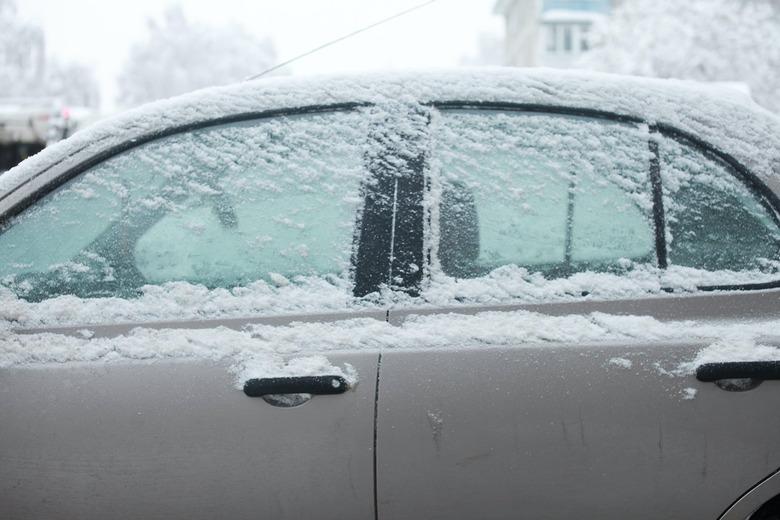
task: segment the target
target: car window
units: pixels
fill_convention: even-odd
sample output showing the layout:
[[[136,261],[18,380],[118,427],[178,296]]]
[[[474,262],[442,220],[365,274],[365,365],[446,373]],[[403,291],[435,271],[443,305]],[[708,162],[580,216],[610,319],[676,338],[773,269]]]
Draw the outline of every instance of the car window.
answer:
[[[590,118],[482,110],[453,110],[442,112],[433,124],[433,146],[431,160],[431,196],[440,202],[431,226],[441,271],[448,276],[470,278],[482,276],[501,266],[514,265],[553,276],[589,270],[610,270],[626,259],[644,263],[655,261],[654,233],[649,178],[650,153],[647,128]]]
[[[724,270],[738,271],[770,268],[773,263],[780,261],[780,232],[776,218],[771,210],[737,175],[730,165],[697,149],[670,138],[663,138],[661,144],[661,173],[664,190],[664,204],[666,216],[669,264],[713,271]]]
[[[259,280],[285,285],[297,276],[332,276],[344,278],[348,275],[357,213],[361,204],[361,182],[365,178],[362,160],[366,131],[362,116],[356,113],[338,112],[273,118],[206,128],[151,141],[101,163],[40,200],[8,224],[0,236],[0,278],[21,295],[38,299],[59,294],[76,294],[82,296],[126,295],[145,284],[184,281],[214,287],[230,288]]]

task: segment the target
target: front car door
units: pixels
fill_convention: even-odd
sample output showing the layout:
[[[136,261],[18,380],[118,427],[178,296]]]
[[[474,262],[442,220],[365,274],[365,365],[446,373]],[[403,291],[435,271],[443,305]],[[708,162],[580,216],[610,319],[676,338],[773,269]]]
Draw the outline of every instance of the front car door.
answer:
[[[397,349],[385,351],[381,359],[377,429],[377,488],[380,519],[419,518],[539,519],[596,518],[604,519],[717,518],[744,493],[780,468],[780,382],[740,379],[715,383],[696,380],[696,367],[709,362],[780,360],[780,291],[777,287],[780,238],[778,197],[732,160],[672,128],[654,127],[624,117],[562,109],[494,107],[476,104],[469,107],[445,107],[433,113],[426,199],[430,217],[423,222],[430,261],[417,310],[402,305],[390,311],[390,321],[399,327]],[[725,365],[724,379],[741,376]],[[518,299],[527,305],[501,305]]]
[[[389,267],[393,191],[366,159],[369,129],[366,115],[359,110],[315,108],[248,118],[228,124],[209,123],[129,145],[129,149],[88,167],[54,191],[37,194],[28,209],[6,220],[0,232],[0,277],[3,283],[3,328],[0,332],[0,517],[12,519],[165,518],[366,518],[373,515],[373,426],[377,355],[369,349],[358,350],[348,337],[327,333],[329,324],[342,319],[361,329],[385,321],[387,312],[352,295],[375,293]],[[295,396],[249,398],[241,388],[249,381],[300,385],[267,387]],[[350,385],[310,397],[322,390],[322,375],[331,386]],[[326,349],[327,357],[310,353]]]

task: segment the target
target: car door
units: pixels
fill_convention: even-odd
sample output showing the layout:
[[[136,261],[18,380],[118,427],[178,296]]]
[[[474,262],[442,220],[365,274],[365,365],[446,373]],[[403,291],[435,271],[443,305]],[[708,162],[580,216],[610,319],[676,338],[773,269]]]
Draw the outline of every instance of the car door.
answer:
[[[395,348],[383,352],[380,368],[377,415],[377,505],[381,520],[420,518],[539,519],[590,518],[608,519],[717,518],[737,499],[780,467],[780,382],[747,377],[740,362],[780,360],[780,293],[776,265],[780,240],[777,197],[759,188],[761,183],[715,152],[668,128],[657,129],[625,117],[563,109],[493,107],[475,104],[468,108],[449,107],[433,116],[426,200],[431,213],[424,223],[430,275],[417,301],[391,309],[389,321],[400,328]],[[776,378],[776,365],[768,364],[762,377]]]
[[[389,273],[393,192],[384,176],[374,177],[365,156],[368,131],[365,114],[357,110],[315,108],[245,118],[228,124],[215,122],[131,143],[123,151],[87,168],[54,191],[38,194],[27,209],[6,221],[0,233],[0,276],[3,280],[0,345],[0,517],[10,519],[169,518],[366,518],[373,515],[373,426],[377,354],[329,331],[342,321],[358,328],[385,321],[386,310],[352,296],[376,292],[379,283],[372,270]]]

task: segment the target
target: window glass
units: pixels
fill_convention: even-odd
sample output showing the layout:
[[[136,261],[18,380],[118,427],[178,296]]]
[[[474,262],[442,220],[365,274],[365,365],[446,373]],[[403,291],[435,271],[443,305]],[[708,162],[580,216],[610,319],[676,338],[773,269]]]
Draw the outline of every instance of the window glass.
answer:
[[[555,52],[558,47],[557,42],[558,34],[558,26],[555,24],[547,24],[546,27],[546,50],[549,52]]]
[[[780,260],[780,233],[772,211],[741,181],[736,177],[730,166],[720,160],[672,139],[663,139],[661,147],[662,178],[667,227],[667,239],[670,264],[713,271],[724,270],[738,271],[770,268]]]
[[[479,277],[503,265],[515,265],[554,276],[589,270],[610,270],[626,259],[644,263],[655,261],[651,199],[648,180],[650,159],[647,129],[587,118],[494,111],[444,111],[434,122],[430,204],[439,212],[433,215],[431,231],[442,273],[455,277]]]
[[[585,24],[580,25],[580,50],[585,51],[589,50],[590,46],[590,26]]]
[[[570,25],[566,25],[564,28],[564,42],[563,47],[565,52],[571,52],[573,48],[573,27]]]
[[[333,113],[266,119],[209,128],[156,140],[105,161],[42,199],[9,223],[0,235],[0,279],[23,296],[38,299],[58,294],[97,295],[126,295],[144,284],[182,281],[227,288],[259,280],[283,284],[299,275],[344,276],[348,273],[363,174],[364,117],[356,113]]]

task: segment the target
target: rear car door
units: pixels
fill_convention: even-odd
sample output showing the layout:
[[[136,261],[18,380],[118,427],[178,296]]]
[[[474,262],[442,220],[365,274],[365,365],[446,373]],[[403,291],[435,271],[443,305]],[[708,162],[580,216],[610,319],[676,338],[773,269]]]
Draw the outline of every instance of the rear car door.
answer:
[[[385,311],[359,303],[352,293],[373,293],[371,268],[388,272],[392,192],[383,180],[371,180],[365,158],[368,129],[364,114],[339,106],[250,117],[227,124],[211,123],[147,139],[92,166],[67,174],[74,179],[44,194],[18,215],[6,218],[0,233],[3,322],[0,346],[0,517],[13,519],[166,518],[366,518],[373,515],[373,423],[377,354],[350,342],[333,323],[343,319],[359,328],[385,319]],[[372,257],[373,266],[362,270],[359,258]]]
[[[400,327],[396,348],[382,353],[377,424],[377,493],[379,518],[597,519],[719,518],[737,499],[780,467],[780,381],[748,378],[736,363],[780,360],[778,268],[780,237],[777,197],[745,170],[689,136],[622,117],[562,109],[495,108],[482,105],[434,113],[426,196],[430,217],[424,221],[430,273],[417,302],[390,310],[390,321]],[[719,372],[717,384],[695,377],[701,366]]]

